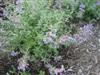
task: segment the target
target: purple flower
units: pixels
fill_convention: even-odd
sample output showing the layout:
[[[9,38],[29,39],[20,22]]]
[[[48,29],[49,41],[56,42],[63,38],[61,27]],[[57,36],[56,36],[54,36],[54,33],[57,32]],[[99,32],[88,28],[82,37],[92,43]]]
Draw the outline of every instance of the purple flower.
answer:
[[[93,25],[92,24],[88,24],[83,27],[83,28],[88,30],[92,30],[93,29]]]
[[[77,41],[79,45],[80,44],[89,39],[92,34],[93,34],[92,30],[93,28],[92,24],[89,24],[85,25],[85,26],[80,28],[80,32],[79,33],[74,35],[74,37]]]
[[[61,68],[55,68],[54,71],[55,75],[60,75],[58,74],[63,75],[63,73],[65,70],[65,69],[63,65],[61,65]]]
[[[84,9],[85,7],[85,6],[82,2],[79,7]]]
[[[50,75],[54,75],[52,74],[59,75],[63,75],[63,72],[65,72],[65,69],[63,65],[61,65],[61,68],[56,68],[49,66],[48,69],[49,67],[49,71]]]
[[[52,32],[50,31],[46,33],[46,36],[50,37],[55,38],[57,37],[56,32]]]
[[[99,6],[100,6],[100,1],[96,2],[96,5]]]
[[[77,41],[78,44],[80,44],[84,42],[85,40],[86,42],[86,38],[83,38],[80,34],[76,34],[75,36],[74,34],[74,37]]]
[[[81,11],[84,11],[85,7],[85,6],[82,2],[79,7],[80,12]]]
[[[16,4],[19,4],[25,2],[22,0],[16,0]]]
[[[59,42],[61,44],[65,44],[66,41],[68,41],[68,36],[66,35],[64,35],[60,37]]]
[[[93,25],[92,24],[89,24],[85,25],[82,29],[84,37],[85,36],[90,36],[93,32],[92,33]]]
[[[47,38],[43,38],[43,43],[46,44],[54,42],[52,38],[50,37],[45,37]]]
[[[72,37],[67,35],[62,35],[64,36],[61,36],[59,40],[59,44],[62,44],[63,45],[70,42],[71,43],[75,43],[76,41],[76,39]]]
[[[85,10],[83,8],[79,8],[80,11],[84,12]]]
[[[18,55],[18,52],[13,51],[9,54],[12,56],[13,56],[13,57]]]

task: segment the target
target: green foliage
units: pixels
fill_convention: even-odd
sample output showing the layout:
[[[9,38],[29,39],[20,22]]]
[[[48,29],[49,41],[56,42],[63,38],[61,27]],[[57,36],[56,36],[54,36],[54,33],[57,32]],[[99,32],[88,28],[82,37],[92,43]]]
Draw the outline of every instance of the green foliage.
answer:
[[[5,9],[4,12],[4,16],[8,18],[9,20],[10,18],[13,14],[13,13],[15,10],[15,5],[10,3],[9,3]]]
[[[39,74],[37,75],[45,75],[45,72],[43,71],[39,71]]]
[[[88,21],[88,22],[94,20],[95,21],[100,19],[100,5],[96,5],[96,3],[99,1],[97,0],[80,0],[79,3],[79,7],[82,2],[85,6],[84,11],[85,12],[80,12],[80,11],[77,13],[82,14],[81,18],[83,19],[81,20]]]
[[[19,26],[21,27],[17,28],[16,28],[16,24],[14,24],[15,26],[12,26],[13,23],[7,23],[7,25],[5,26],[9,27],[10,25],[11,29],[9,28],[7,29],[8,33],[9,39],[8,37],[9,43],[9,49],[13,50],[17,47],[19,47],[20,51],[26,54],[28,53],[29,55],[31,51],[31,54],[32,60],[36,61],[36,59],[39,59],[46,60],[52,56],[56,56],[58,53],[57,48],[54,48],[50,45],[52,44],[45,44],[44,45],[43,40],[45,36],[45,33],[49,31],[50,27],[50,26],[54,26],[52,27],[57,30],[57,36],[55,40],[56,41],[58,41],[59,37],[65,34],[69,34],[72,33],[73,29],[72,31],[71,20],[73,20],[75,16],[76,18],[76,12],[77,14],[79,10],[78,10],[80,3],[82,3],[86,6],[85,7],[82,18],[84,20],[89,20],[98,18],[100,15],[99,10],[100,12],[100,10],[99,6],[96,6],[96,1],[94,0],[90,1],[92,0],[64,0],[62,1],[58,0],[58,2],[54,3],[54,0],[28,0],[30,1],[26,0],[25,1],[23,4],[23,14],[20,14],[21,18],[21,22]],[[13,8],[11,8],[7,10],[11,10]],[[60,5],[60,7],[56,6],[59,5]],[[66,44],[69,46],[70,42],[69,44]]]
[[[13,50],[17,47],[22,51],[20,52],[27,53],[29,54],[30,52],[34,53],[32,55],[33,60],[36,60],[37,58],[41,59],[46,60],[52,56],[54,56],[58,54],[57,48],[52,48],[52,46],[50,44],[46,45],[43,43],[44,34],[48,31],[50,26],[52,25],[53,27],[54,28],[58,30],[57,35],[57,40],[59,37],[60,36],[64,34],[72,32],[71,31],[69,26],[71,25],[66,25],[66,22],[70,22],[69,21],[72,17],[72,15],[74,11],[74,6],[73,6],[67,1],[65,2],[63,2],[67,4],[65,4],[62,5],[66,6],[68,4],[66,3],[68,2],[69,6],[73,7],[71,8],[61,8],[63,9],[50,8],[48,0],[34,0],[34,2],[32,2],[32,0],[29,1],[25,0],[24,4],[23,2],[23,7],[24,11],[22,15],[21,16],[21,23],[22,27],[20,28],[14,28],[10,33],[9,37],[10,45],[10,49],[14,49]],[[34,3],[34,5],[31,4]],[[73,1],[75,0],[71,0]]]
[[[32,75],[30,73],[26,72],[22,72],[18,75]]]

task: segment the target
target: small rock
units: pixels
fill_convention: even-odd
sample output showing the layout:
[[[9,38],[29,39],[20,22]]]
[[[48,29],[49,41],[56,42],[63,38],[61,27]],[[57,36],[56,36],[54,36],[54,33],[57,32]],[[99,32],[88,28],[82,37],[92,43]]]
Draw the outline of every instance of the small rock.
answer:
[[[94,56],[95,64],[99,63],[98,62],[97,56]]]
[[[98,40],[100,44],[100,37]]]
[[[80,68],[78,71],[78,75],[81,75],[82,74],[82,70]]]
[[[89,65],[87,68],[87,70],[91,69],[92,67],[92,65]]]
[[[97,50],[100,52],[100,49]]]
[[[60,56],[58,56],[53,59],[56,61],[61,61],[62,59],[62,57]]]
[[[71,72],[75,71],[72,69],[73,67],[74,66],[70,67],[71,68],[67,69],[68,73],[70,71]]]

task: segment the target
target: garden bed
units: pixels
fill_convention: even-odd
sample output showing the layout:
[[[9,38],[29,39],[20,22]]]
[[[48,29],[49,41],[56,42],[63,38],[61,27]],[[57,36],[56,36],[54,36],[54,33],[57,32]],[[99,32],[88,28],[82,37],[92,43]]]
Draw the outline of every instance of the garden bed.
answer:
[[[91,1],[92,0],[85,1],[87,0],[79,0],[81,1],[75,0],[61,0],[63,1],[57,0],[38,0],[40,1],[34,0],[26,1],[21,1],[17,0],[15,4],[8,3],[7,7],[4,8],[4,12],[3,15],[6,19],[0,20],[0,25],[1,23],[0,30],[1,30],[0,34],[0,75],[99,75],[100,73],[100,58],[100,22],[99,24],[100,16],[100,2],[95,0]],[[33,5],[34,2],[34,7]]]

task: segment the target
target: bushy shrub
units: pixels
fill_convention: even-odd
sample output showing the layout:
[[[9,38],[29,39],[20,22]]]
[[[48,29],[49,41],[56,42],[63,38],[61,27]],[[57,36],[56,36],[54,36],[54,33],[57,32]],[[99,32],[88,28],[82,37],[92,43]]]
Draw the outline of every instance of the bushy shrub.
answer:
[[[25,0],[25,2],[23,4],[23,12],[24,13],[20,14],[21,18],[21,22],[19,26],[21,27],[16,28],[16,25],[12,32],[11,30],[9,31],[11,31],[9,35],[10,47],[11,51],[13,48],[13,50],[18,47],[22,53],[26,54],[30,54],[31,53],[32,60],[40,59],[45,60],[46,60],[52,56],[56,56],[58,53],[57,48],[58,50],[59,44],[59,37],[64,34],[69,34],[71,31],[70,25],[67,24],[72,17],[72,15],[74,11],[74,5],[70,5],[72,4],[71,2],[75,3],[74,2],[74,0],[71,0],[70,2],[66,0],[64,0],[64,3],[62,4],[62,8],[52,8],[49,6],[51,2],[48,1],[50,0],[36,0],[32,1],[32,0],[29,1]]]

